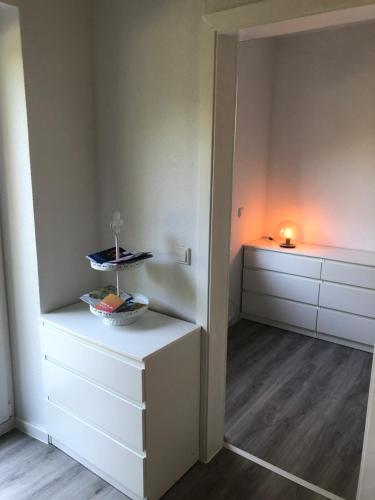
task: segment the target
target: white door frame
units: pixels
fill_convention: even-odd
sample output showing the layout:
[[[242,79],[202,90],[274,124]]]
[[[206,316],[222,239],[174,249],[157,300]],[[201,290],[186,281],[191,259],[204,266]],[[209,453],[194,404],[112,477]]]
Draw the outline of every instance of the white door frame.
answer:
[[[200,134],[199,161],[199,251],[200,259],[198,265],[198,321],[203,326],[202,356],[201,459],[208,462],[223,446],[224,430],[227,326],[228,322],[228,293],[230,226],[234,132],[236,72],[235,61],[237,40],[272,36],[375,19],[375,0],[298,0],[268,0],[204,16],[201,23]]]

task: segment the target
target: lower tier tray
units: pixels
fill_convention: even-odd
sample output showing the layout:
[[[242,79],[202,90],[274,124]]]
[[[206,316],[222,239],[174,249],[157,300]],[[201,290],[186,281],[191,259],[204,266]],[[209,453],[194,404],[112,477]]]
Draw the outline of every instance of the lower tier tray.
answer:
[[[128,311],[120,312],[108,313],[101,311],[90,305],[90,309],[91,313],[103,319],[103,323],[107,325],[114,326],[119,326],[128,325],[135,322],[140,317],[147,311],[149,304],[149,299],[145,296],[141,294],[137,293],[130,293],[134,298],[134,307]]]

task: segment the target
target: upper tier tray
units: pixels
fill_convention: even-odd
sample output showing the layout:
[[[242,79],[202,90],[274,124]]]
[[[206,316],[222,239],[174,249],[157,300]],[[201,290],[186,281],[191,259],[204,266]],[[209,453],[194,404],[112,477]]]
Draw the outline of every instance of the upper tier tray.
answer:
[[[143,266],[146,259],[142,259],[134,262],[126,263],[115,264],[107,263],[103,263],[101,264],[90,261],[91,267],[92,268],[99,271],[124,271],[132,269],[141,267]]]

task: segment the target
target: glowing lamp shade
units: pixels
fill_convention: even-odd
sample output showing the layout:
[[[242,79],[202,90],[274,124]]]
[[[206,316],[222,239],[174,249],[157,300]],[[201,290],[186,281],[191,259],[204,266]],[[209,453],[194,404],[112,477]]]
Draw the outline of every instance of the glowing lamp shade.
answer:
[[[292,221],[284,221],[277,226],[275,233],[275,240],[279,243],[281,247],[286,248],[295,248],[297,243],[302,240],[302,234],[300,226],[296,222]]]

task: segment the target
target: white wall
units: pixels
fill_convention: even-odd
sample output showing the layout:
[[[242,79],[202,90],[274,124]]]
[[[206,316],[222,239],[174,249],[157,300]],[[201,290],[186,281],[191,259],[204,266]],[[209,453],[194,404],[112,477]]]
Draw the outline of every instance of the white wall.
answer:
[[[6,35],[7,45],[0,69],[8,75],[4,83],[7,93],[2,95],[1,114],[6,119],[7,133],[2,187],[2,208],[6,270],[10,318],[10,334],[14,379],[15,407],[16,417],[38,431],[44,427],[38,316],[42,312],[77,301],[81,293],[95,287],[98,282],[98,275],[90,270],[84,257],[86,253],[98,247],[98,203],[96,193],[96,173],[94,149],[94,131],[95,123],[93,98],[92,37],[92,6],[90,0],[65,0],[61,2],[38,0],[15,0],[6,2],[20,6],[23,58],[23,68],[19,28],[15,26],[11,36]],[[27,107],[29,145],[27,139],[26,105]],[[14,63],[12,73],[8,73],[9,65]],[[15,56],[14,62],[9,57],[13,52]]]
[[[145,269],[127,273],[122,278],[127,289],[141,291],[150,297],[152,307],[191,320],[196,319],[196,271],[198,214],[197,210],[198,152],[199,33],[202,2],[194,0],[170,0],[126,2],[119,0],[104,2],[97,0],[95,4],[96,43],[96,92],[98,133],[97,137],[101,212],[102,245],[112,245],[109,223],[113,211],[120,209],[125,220],[122,240],[125,247],[147,249],[155,253],[156,259],[148,262]],[[174,249],[178,243],[192,248],[192,267],[180,265],[175,262]]]
[[[233,178],[231,233],[230,277],[230,296],[229,317],[232,321],[238,318],[240,310],[242,273],[242,246],[244,242],[257,239],[263,236],[265,220],[267,174],[270,144],[274,42],[266,39],[239,43],[237,55],[238,59],[238,72],[235,151]],[[243,210],[242,216],[238,218],[238,210],[241,206]]]
[[[284,220],[294,220],[300,224],[305,242],[375,251],[375,229],[371,214],[375,213],[375,113],[374,109],[375,75],[375,25],[373,23],[297,35],[238,43],[238,98],[235,165],[234,166],[230,280],[230,311],[232,318],[238,310],[241,296],[242,244],[265,235],[274,236],[277,225]],[[243,217],[237,218],[237,209],[244,206]]]
[[[297,220],[301,225],[306,242],[375,251],[375,226],[372,219],[375,209],[375,117],[374,103],[375,91],[375,24],[369,24],[282,38],[277,43],[275,66],[275,83],[272,128],[272,149],[270,165],[267,203],[266,232],[272,234],[279,222],[288,219]]]
[[[0,209],[3,238],[5,270],[10,331],[11,335],[12,359],[14,371],[15,400],[17,415],[38,426],[43,424],[43,415],[41,409],[42,394],[39,339],[37,317],[39,313],[39,297],[34,220],[30,167],[25,92],[20,32],[17,8],[0,5],[0,170],[0,194],[1,204]]]
[[[62,1],[28,0],[21,2],[21,19],[29,129],[31,164],[33,188],[41,309],[45,312],[77,301],[82,292],[96,286],[99,278],[90,269],[84,256],[98,247],[98,223],[97,176],[95,162],[95,122],[93,96],[92,10],[91,0],[66,0]]]

